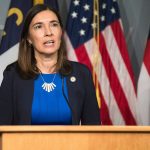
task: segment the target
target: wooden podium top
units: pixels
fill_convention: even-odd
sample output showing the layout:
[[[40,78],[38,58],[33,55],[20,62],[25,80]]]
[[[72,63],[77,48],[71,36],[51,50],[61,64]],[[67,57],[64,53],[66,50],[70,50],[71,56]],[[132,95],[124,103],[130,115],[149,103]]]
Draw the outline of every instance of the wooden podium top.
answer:
[[[57,150],[94,150],[122,150],[146,150],[150,149],[150,141],[149,143],[150,135],[150,126],[0,126],[0,150],[34,150],[32,149],[41,150],[43,149],[46,150],[52,149]]]
[[[15,132],[142,132],[140,133],[145,132],[150,133],[150,126],[29,126],[23,125],[25,126],[0,126],[0,132],[6,133]]]

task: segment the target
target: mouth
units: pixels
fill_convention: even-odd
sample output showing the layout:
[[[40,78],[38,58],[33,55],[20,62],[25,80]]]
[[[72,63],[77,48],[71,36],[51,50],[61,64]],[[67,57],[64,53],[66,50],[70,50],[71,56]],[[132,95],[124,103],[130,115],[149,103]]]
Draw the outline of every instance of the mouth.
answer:
[[[43,43],[45,44],[43,45],[50,46],[54,44],[54,40],[49,40]]]

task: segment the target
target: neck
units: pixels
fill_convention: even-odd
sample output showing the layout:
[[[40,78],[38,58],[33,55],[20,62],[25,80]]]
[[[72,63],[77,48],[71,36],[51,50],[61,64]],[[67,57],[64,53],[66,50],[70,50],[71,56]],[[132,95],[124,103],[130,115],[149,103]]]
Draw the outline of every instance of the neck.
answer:
[[[37,66],[42,73],[52,73],[56,72],[56,69],[57,57],[36,57],[37,65]]]

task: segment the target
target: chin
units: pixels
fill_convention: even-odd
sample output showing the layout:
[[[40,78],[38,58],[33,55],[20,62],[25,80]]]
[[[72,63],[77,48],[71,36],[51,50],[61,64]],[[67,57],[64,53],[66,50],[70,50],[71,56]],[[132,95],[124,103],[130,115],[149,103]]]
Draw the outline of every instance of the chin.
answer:
[[[48,52],[43,52],[42,54],[50,56],[48,55],[57,55],[57,51],[52,51]]]

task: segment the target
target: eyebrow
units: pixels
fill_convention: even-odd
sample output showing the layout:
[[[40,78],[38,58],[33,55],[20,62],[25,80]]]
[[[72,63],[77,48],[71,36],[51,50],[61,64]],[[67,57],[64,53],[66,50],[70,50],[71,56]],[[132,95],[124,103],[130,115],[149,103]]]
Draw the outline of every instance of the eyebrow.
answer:
[[[37,22],[31,26],[34,27],[36,25],[40,24],[44,24],[42,23],[44,22],[41,21]],[[52,23],[59,23],[59,21],[57,20],[53,20],[48,22]]]

